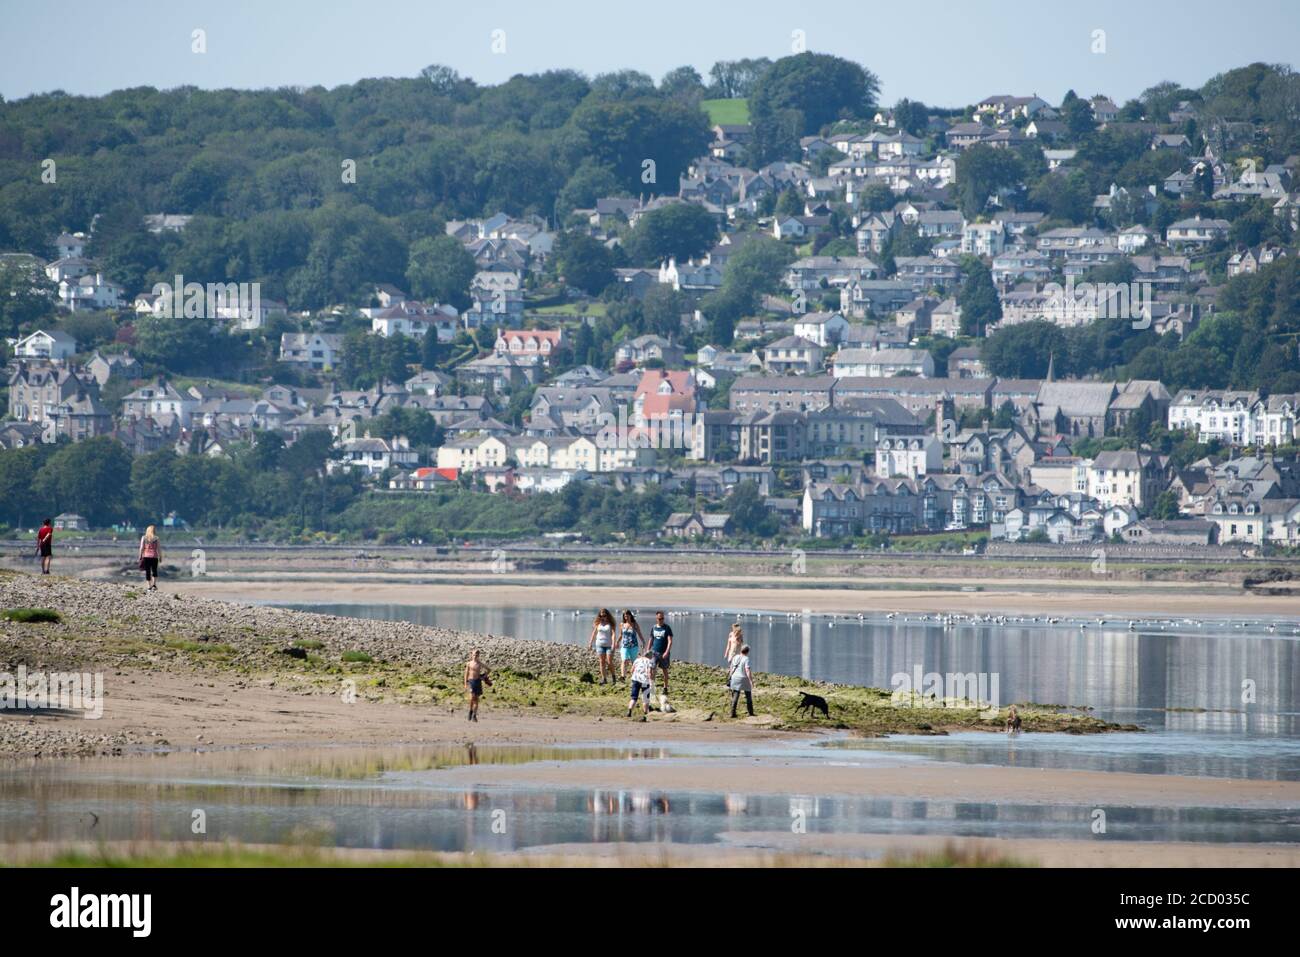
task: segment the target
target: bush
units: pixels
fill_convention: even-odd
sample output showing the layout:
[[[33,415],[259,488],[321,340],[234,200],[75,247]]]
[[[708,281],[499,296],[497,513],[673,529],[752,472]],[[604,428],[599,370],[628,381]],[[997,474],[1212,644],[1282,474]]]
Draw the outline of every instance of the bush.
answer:
[[[351,651],[346,651],[341,655],[341,660],[346,663],[370,663],[374,660],[369,655],[363,652],[353,650]]]

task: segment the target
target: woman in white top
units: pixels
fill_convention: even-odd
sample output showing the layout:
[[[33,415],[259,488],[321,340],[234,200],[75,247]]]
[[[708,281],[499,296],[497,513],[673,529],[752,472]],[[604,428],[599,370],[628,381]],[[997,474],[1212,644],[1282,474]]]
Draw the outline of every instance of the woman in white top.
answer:
[[[600,672],[600,684],[604,686],[608,682],[613,683],[617,682],[613,665],[612,655],[615,626],[613,615],[608,609],[602,608],[596,615],[588,644],[589,649],[594,647],[597,653]]]

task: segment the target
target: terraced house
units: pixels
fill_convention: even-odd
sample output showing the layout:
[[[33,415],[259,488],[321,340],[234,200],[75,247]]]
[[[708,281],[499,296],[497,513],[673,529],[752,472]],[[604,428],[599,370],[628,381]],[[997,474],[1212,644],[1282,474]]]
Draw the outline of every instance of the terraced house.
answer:
[[[1297,437],[1297,418],[1300,413],[1300,394],[1283,394],[1264,397],[1255,391],[1205,390],[1180,390],[1169,405],[1167,420],[1169,430],[1190,430],[1202,443],[1214,440],[1236,447],[1259,445],[1276,446],[1294,443]]]

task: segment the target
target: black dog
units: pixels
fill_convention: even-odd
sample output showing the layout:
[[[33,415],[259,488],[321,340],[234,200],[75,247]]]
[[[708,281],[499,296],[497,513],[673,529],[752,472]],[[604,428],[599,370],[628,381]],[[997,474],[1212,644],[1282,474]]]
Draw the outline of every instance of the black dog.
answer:
[[[799,711],[808,710],[810,715],[814,712],[820,711],[824,717],[829,717],[828,703],[825,698],[804,692],[800,692],[802,699],[801,703],[796,710]]]

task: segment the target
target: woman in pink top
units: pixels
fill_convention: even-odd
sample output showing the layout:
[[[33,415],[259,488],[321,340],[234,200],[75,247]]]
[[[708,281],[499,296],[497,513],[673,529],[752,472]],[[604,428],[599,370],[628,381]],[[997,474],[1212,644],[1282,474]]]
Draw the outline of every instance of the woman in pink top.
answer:
[[[154,525],[149,525],[140,541],[139,552],[139,567],[145,572],[146,580],[149,584],[149,590],[156,590],[156,585],[161,554],[161,544]]]

